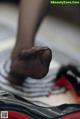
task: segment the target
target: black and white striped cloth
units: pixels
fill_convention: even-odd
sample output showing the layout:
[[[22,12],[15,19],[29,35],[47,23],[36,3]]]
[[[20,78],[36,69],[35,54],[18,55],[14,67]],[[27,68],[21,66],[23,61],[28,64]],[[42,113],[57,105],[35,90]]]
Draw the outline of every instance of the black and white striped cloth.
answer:
[[[58,89],[60,88],[55,88],[54,83],[54,79],[56,75],[57,71],[53,71],[53,69],[50,69],[48,74],[46,75],[48,76],[46,76],[40,80],[33,79],[29,78],[27,78],[23,84],[23,85],[22,87],[18,86],[14,86],[14,87],[10,84],[11,83],[4,78],[5,77],[7,76],[10,69],[10,61],[3,61],[1,62],[0,71],[0,87],[5,90],[18,95],[23,95],[21,96],[32,98],[30,97],[35,97],[48,96],[50,93],[55,94],[64,92],[64,89],[62,88]]]

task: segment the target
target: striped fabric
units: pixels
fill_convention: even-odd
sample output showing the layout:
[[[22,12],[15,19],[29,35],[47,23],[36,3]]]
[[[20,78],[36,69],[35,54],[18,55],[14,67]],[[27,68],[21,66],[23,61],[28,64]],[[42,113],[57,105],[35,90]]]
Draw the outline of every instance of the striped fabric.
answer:
[[[54,70],[50,69],[49,72],[46,77],[45,77],[40,80],[33,79],[29,78],[27,78],[23,84],[23,86],[21,87],[16,85],[14,86],[15,87],[11,86],[10,82],[9,82],[3,77],[7,77],[8,73],[10,69],[9,66],[10,68],[10,61],[4,61],[1,63],[0,70],[0,87],[3,89],[15,94],[24,96],[29,98],[36,97],[47,96],[51,94],[51,93],[54,94],[60,93],[64,92],[64,89],[60,89],[59,87],[55,87],[54,84],[54,79],[56,75],[56,71],[54,74],[53,71]]]

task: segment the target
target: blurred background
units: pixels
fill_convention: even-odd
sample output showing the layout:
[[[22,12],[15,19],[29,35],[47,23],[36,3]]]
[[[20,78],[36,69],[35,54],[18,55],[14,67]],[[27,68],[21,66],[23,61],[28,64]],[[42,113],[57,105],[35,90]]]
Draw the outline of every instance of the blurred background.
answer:
[[[52,5],[51,8],[51,9],[48,14],[43,21],[41,25],[37,35],[36,38],[36,44],[39,45],[48,46],[52,49],[53,53],[53,58],[55,62],[55,63],[60,64],[64,64],[73,63],[79,66],[80,64],[80,7],[78,6],[70,7],[72,6],[54,6],[54,9]],[[9,49],[14,45],[16,37],[18,24],[19,8],[19,6],[16,0],[12,0],[6,0],[9,2],[4,2],[4,0],[0,1],[0,49],[1,53],[4,49],[6,55],[7,54],[8,54]],[[5,55],[1,54],[0,57],[0,61],[1,59],[1,58],[5,58]],[[14,1],[16,2],[14,3],[13,1]]]

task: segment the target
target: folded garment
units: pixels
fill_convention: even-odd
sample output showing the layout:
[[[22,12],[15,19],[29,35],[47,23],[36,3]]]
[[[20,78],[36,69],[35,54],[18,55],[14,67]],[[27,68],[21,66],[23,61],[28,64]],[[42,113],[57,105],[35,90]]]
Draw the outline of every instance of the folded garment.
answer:
[[[44,106],[39,105],[39,103],[38,101],[36,105],[34,101],[32,102],[29,100],[23,98],[25,97],[10,94],[10,93],[2,91],[0,94],[1,94],[0,101],[0,106],[1,118],[16,119],[80,119],[80,104],[65,104],[57,106],[48,105],[45,103],[44,102]],[[41,101],[40,104],[42,103]],[[5,111],[6,110],[8,111]]]
[[[8,72],[10,71],[10,61],[5,61],[5,60],[1,63],[0,70],[0,86],[1,88],[10,92],[16,94],[28,97],[48,96],[49,95],[52,93],[53,94],[57,94],[62,93],[66,90],[65,89],[57,87],[57,89],[54,84],[54,79],[56,75],[56,73],[54,73],[53,69],[50,69],[48,74],[46,75],[48,76],[46,76],[40,80],[33,79],[29,77],[27,78],[26,79],[23,84],[22,86],[16,86],[18,85],[12,86],[9,81],[4,78],[8,76]]]

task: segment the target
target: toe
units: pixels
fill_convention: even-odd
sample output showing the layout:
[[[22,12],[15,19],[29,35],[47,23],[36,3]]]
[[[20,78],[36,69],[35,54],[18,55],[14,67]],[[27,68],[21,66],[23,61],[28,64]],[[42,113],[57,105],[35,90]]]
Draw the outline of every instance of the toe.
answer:
[[[41,61],[45,66],[49,66],[50,62],[52,58],[52,53],[50,49],[48,47],[46,50],[45,48],[40,56]]]

